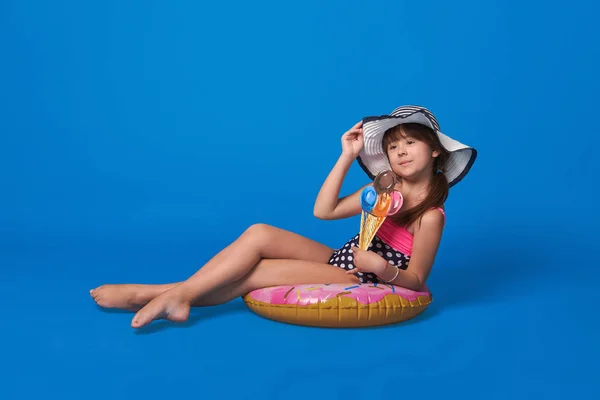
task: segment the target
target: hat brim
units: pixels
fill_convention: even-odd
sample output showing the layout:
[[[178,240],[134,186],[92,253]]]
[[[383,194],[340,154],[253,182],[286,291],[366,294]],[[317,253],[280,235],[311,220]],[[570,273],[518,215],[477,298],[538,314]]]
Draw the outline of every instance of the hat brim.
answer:
[[[392,169],[382,146],[382,142],[385,132],[395,126],[407,123],[419,123],[432,129],[437,135],[442,146],[450,153],[445,172],[450,187],[454,186],[466,176],[477,158],[477,150],[453,139],[441,132],[436,122],[426,115],[424,110],[420,109],[407,115],[388,115],[363,118],[363,128],[364,146],[357,158],[357,162],[369,177],[373,179],[382,171]]]

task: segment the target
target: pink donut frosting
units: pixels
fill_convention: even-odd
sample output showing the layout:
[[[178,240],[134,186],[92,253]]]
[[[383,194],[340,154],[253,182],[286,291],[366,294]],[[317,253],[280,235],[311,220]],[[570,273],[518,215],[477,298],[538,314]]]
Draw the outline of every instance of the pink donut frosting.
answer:
[[[343,284],[336,283],[332,284],[319,284],[285,285],[256,289],[248,294],[254,300],[266,303],[280,305],[306,305],[319,303],[338,296],[342,296],[353,299],[362,304],[367,304],[379,302],[387,295],[397,295],[411,302],[415,301],[420,296],[431,296],[429,291],[426,287],[423,291],[417,292],[405,288],[383,284]]]

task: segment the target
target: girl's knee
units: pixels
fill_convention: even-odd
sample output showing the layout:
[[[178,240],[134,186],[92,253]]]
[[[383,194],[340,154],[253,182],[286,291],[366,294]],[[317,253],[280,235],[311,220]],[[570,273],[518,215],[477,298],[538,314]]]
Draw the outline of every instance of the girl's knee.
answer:
[[[267,234],[270,230],[271,232],[272,228],[270,225],[262,223],[255,223],[246,229],[245,234],[254,235],[252,236],[258,235],[262,235]]]
[[[243,235],[254,242],[263,243],[268,243],[273,236],[275,228],[267,224],[259,223],[254,224],[247,228]]]

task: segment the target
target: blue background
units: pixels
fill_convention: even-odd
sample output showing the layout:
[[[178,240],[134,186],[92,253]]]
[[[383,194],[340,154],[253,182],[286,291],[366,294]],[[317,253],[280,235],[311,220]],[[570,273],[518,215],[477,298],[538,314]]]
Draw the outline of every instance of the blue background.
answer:
[[[458,398],[598,398],[599,359],[597,230],[598,138],[597,112],[600,62],[598,7],[591,1],[554,2],[396,1],[211,2],[175,1],[32,2],[4,0],[0,5],[0,204],[1,398],[119,399],[212,397],[253,398]],[[311,216],[315,195],[340,152],[340,136],[363,116],[384,114],[401,104],[424,104],[438,116],[444,132],[481,152],[472,172],[453,190],[447,203],[448,223],[430,283],[435,302],[423,315],[407,323],[375,329],[332,330],[292,326],[269,321],[252,314],[239,299],[219,307],[194,310],[189,323],[182,325],[159,322],[138,333],[129,328],[131,314],[99,310],[88,295],[89,289],[104,283],[134,282],[159,283],[184,279],[254,222],[266,222],[337,247],[358,230],[358,219],[323,222]],[[366,183],[366,176],[355,163],[342,187],[345,194]]]

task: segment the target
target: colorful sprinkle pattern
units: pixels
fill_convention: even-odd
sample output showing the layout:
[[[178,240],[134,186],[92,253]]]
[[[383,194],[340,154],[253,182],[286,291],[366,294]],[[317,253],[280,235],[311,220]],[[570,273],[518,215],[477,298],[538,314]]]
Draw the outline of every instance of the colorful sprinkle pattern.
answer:
[[[348,286],[347,284],[325,284],[317,285],[313,284],[299,285],[286,285],[264,288],[255,290],[250,293],[250,297],[257,301],[272,304],[301,305],[316,304],[341,295],[355,300],[363,304],[367,304],[379,302],[387,295],[397,295],[411,302],[415,300],[420,296],[429,296],[431,292],[426,288],[421,292],[417,292],[397,286],[393,286],[379,283],[380,284],[361,284]]]

